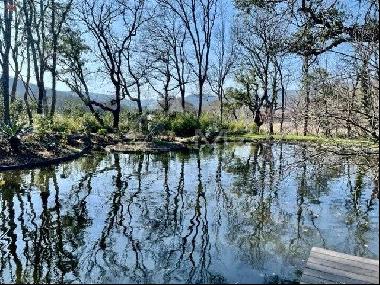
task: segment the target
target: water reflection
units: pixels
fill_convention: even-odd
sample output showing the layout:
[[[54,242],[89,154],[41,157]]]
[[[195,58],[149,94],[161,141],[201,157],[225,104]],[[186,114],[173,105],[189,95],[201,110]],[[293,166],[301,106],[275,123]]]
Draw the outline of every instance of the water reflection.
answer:
[[[224,283],[247,282],[274,283],[298,280],[311,246],[319,246],[356,255],[378,258],[378,157],[343,156],[301,146],[282,144],[256,144],[234,145],[227,144],[200,149],[199,153],[152,155],[101,154],[85,157],[73,162],[54,167],[35,170],[0,173],[0,282],[35,283],[89,282],[96,283]]]

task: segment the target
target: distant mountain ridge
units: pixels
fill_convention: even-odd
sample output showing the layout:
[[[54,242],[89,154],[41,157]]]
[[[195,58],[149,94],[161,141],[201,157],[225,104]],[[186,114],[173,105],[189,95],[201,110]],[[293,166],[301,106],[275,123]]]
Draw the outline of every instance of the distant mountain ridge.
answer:
[[[70,91],[61,91],[57,90],[57,110],[67,105],[68,102],[81,104],[81,100],[74,92]],[[105,104],[110,102],[113,98],[113,96],[109,94],[94,93],[90,93],[91,98],[96,101]],[[158,102],[159,98],[151,98],[147,99],[142,99],[142,106],[147,109],[152,110],[159,108]],[[213,95],[204,94],[203,103],[204,108],[213,107],[218,102],[218,97]],[[198,107],[199,98],[197,95],[193,94],[185,97],[186,104],[193,107],[196,111]],[[22,98],[25,92],[25,88],[23,82],[20,80],[18,80],[16,95],[17,97]],[[298,91],[294,90],[286,90],[286,101],[296,99],[298,95]],[[131,108],[137,108],[136,103],[126,98],[121,102],[122,107]],[[38,96],[38,89],[37,85],[30,83],[30,89],[32,94],[36,99]],[[180,110],[180,98],[176,98],[171,102],[175,105],[174,110]],[[51,88],[46,88],[46,93],[49,102],[51,100],[52,92]],[[13,78],[11,78],[9,84],[10,82],[10,90],[13,83]],[[278,102],[279,104],[281,99],[279,95]]]
[[[68,101],[73,102],[80,102],[80,98],[74,92],[70,91],[61,91],[57,90],[57,109],[62,108]],[[94,100],[103,103],[109,103],[113,98],[113,96],[109,94],[94,93],[90,93],[90,97]],[[158,102],[158,98],[152,99],[141,99],[143,108],[146,108],[151,110],[159,107]],[[16,92],[16,96],[20,98],[24,96],[25,91],[25,87],[22,81],[18,80]],[[198,106],[198,95],[190,95],[185,97],[186,103],[191,105],[195,107]],[[209,95],[205,95],[205,97],[203,100],[205,106],[214,102],[218,99],[216,96]],[[132,108],[136,108],[136,103],[131,101],[126,98],[121,103],[123,107]],[[36,99],[38,96],[38,88],[36,84],[30,83],[30,90],[32,94]],[[46,88],[46,94],[49,101],[51,100],[52,92],[51,88]],[[13,78],[11,78],[9,82],[11,90],[13,82]],[[176,100],[180,100],[177,97]]]

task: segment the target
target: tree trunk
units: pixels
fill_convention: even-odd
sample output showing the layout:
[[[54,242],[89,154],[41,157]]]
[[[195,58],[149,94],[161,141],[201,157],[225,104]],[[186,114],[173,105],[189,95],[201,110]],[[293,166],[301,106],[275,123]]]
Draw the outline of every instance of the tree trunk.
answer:
[[[138,111],[140,115],[144,112],[143,111],[141,100],[139,95],[139,97],[137,101]]]
[[[114,111],[113,112],[113,128],[117,130],[119,128],[120,118],[120,110],[116,110]]]
[[[269,112],[270,110],[269,127],[269,134],[272,135],[274,134],[274,112],[273,103],[270,104],[270,108]]]
[[[220,123],[222,126],[223,122],[223,101],[224,91],[222,86],[220,89]]]
[[[269,70],[270,58],[268,54],[266,57],[266,62],[264,72],[264,80],[263,84],[264,84],[263,88],[264,90],[264,94],[262,100],[259,105],[259,109],[263,103],[264,102],[268,103],[269,101],[268,91],[269,79]],[[259,112],[259,117],[261,121],[262,121],[261,114]],[[261,125],[257,127],[259,127],[264,123],[262,122],[261,123]],[[271,106],[269,107],[272,108]],[[270,119],[269,122],[270,124]],[[270,105],[272,104],[268,104]]]
[[[258,110],[255,110],[254,119],[254,121],[259,130],[260,128],[263,124],[261,113],[260,109],[256,109]]]
[[[282,73],[281,68],[278,64],[278,69],[280,77],[281,91],[281,116],[280,129],[280,133],[283,134],[283,126],[285,118],[285,88],[283,80],[283,76]]]
[[[33,35],[32,28],[34,24],[33,21],[33,15],[35,7],[33,7],[33,2],[30,2],[26,0],[23,0],[23,9],[24,13],[26,30],[27,34],[27,41],[29,44],[32,54],[34,71],[39,92],[38,91],[37,112],[38,114],[42,114],[42,108],[43,92],[40,90],[44,88],[43,83],[41,87],[41,85],[40,74],[38,62],[38,58],[37,53],[36,44],[39,45],[39,40],[37,41],[34,40]]]
[[[4,25],[4,31],[3,35],[4,43],[4,50],[2,56],[2,71],[1,82],[3,94],[4,114],[3,120],[6,125],[11,125],[10,118],[10,105],[9,98],[10,100],[9,87],[9,56],[11,45],[11,30],[12,14],[12,10],[8,9],[9,5],[13,4],[12,0],[4,0],[4,17],[3,21]]]
[[[53,33],[52,39],[53,51],[52,58],[53,56],[52,63],[52,72],[51,70],[52,78],[52,99],[51,104],[50,117],[53,118],[55,113],[56,103],[56,87],[57,67],[57,54],[58,36],[56,33],[55,29],[56,21],[56,5],[55,0],[51,0],[52,18],[52,35]]]
[[[184,111],[186,110],[185,101],[185,87],[183,86],[184,87],[180,87],[181,98],[181,102],[182,110]]]
[[[53,62],[52,79],[52,99],[51,104],[50,117],[53,118],[55,114],[56,104],[56,68],[55,63],[56,65],[56,58],[57,57],[53,56]]]
[[[121,99],[120,101],[120,88],[117,88],[116,91],[116,109],[112,112],[113,114],[113,128],[117,130],[119,129],[120,117],[121,104],[120,103]]]
[[[277,70],[276,68],[273,76],[274,76],[272,84],[272,97],[269,106],[270,107],[269,114],[270,115],[269,120],[269,134],[272,135],[274,134],[274,117],[275,109],[274,109],[277,104]]]
[[[38,98],[37,113],[39,114],[43,114],[44,112],[45,93],[44,87],[42,82],[41,81],[37,84],[38,86]]]
[[[280,133],[282,134],[284,130],[283,129],[284,122],[285,118],[285,90],[284,86],[282,86],[281,91],[281,116],[280,129]]]
[[[309,118],[310,98],[310,88],[309,69],[309,63],[310,59],[308,55],[304,57],[303,70],[303,82],[305,101],[304,120],[303,136],[307,136],[309,132]]]
[[[11,92],[11,103],[15,102],[18,82],[18,78],[20,73],[19,66],[18,58],[19,42],[19,21],[18,12],[16,9],[14,12],[14,28],[13,45],[13,49],[12,54],[14,65],[14,77]]]
[[[45,65],[45,16],[44,1],[39,1],[40,16],[39,14],[40,22],[40,29],[42,30],[37,31],[38,39],[36,43],[39,51],[38,55],[39,61],[39,66],[36,67],[39,73],[38,87],[39,90],[37,114],[43,114],[48,115],[48,110],[46,94],[44,81]]]
[[[88,104],[88,108],[89,106],[90,111],[93,115],[99,124],[103,127],[105,126],[103,125],[105,125],[103,120],[98,113],[94,108],[92,104]]]
[[[15,102],[16,98],[16,95],[18,83],[18,76],[19,74],[18,67],[15,63],[16,66],[15,67],[14,77],[11,90],[11,103]]]
[[[33,125],[33,117],[31,109],[28,101],[29,89],[30,77],[31,77],[30,73],[31,67],[30,48],[30,44],[31,43],[27,42],[27,80],[25,86],[24,100],[28,116],[30,126]]]
[[[352,94],[350,91],[350,98],[348,102],[348,110],[346,123],[347,133],[347,137],[350,138],[352,137],[352,129],[351,125],[352,115],[353,102],[355,99],[356,95],[356,91],[358,84],[359,81],[357,79],[353,87]]]
[[[169,105],[169,95],[167,90],[165,90],[164,106],[164,112],[166,115],[169,111],[170,106]]]
[[[203,79],[199,79],[199,98],[198,111],[198,115],[197,113],[198,118],[200,118],[202,113],[203,97],[203,91],[204,81]]]

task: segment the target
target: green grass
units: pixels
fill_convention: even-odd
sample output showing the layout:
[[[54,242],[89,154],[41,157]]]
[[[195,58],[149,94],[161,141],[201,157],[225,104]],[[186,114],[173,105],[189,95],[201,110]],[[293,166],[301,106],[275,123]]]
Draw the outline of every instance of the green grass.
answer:
[[[306,136],[292,134],[286,135],[276,135],[270,136],[267,134],[245,134],[247,135],[236,136],[232,136],[232,138],[236,138],[236,140],[242,139],[263,140],[285,141],[288,142],[307,142],[320,144],[327,145],[334,145],[356,147],[368,147],[373,148],[371,147],[377,148],[379,147],[378,143],[369,140],[359,139],[330,138],[310,135]]]

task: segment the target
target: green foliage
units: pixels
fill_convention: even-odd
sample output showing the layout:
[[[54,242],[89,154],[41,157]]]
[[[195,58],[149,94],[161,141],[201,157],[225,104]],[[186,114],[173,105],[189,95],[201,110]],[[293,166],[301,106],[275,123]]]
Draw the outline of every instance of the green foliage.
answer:
[[[6,139],[10,139],[10,138],[19,136],[24,130],[25,124],[23,123],[14,122],[13,124],[9,125],[4,124],[0,124],[0,132],[1,136],[5,137]]]
[[[200,120],[199,118],[200,129],[204,132],[211,129],[220,129],[220,119],[217,117],[208,113],[205,113],[201,115]]]
[[[156,134],[166,134],[171,131],[171,118],[170,116],[163,113],[159,113],[155,115],[154,115],[150,121],[149,122],[149,133],[153,135]]]
[[[67,134],[76,133],[83,130],[82,120],[77,118],[78,117],[64,116],[58,115],[54,117],[52,125],[52,131],[55,132]]]
[[[48,120],[44,117],[40,115],[36,115],[34,118],[34,130],[37,135],[41,137],[42,137],[52,132],[52,125],[53,125],[51,120]]]
[[[86,113],[82,116],[81,121],[82,119],[82,128],[87,132],[91,133],[95,133],[99,131],[102,127],[100,124],[91,113]]]
[[[215,116],[208,113],[204,113],[200,118],[199,122],[200,124],[200,128],[203,134],[207,137],[213,137],[217,136],[222,128],[221,124],[220,123],[220,118]]]
[[[108,132],[108,130],[104,128],[101,128],[97,130],[97,133],[100,135],[106,135]]]
[[[237,74],[235,79],[238,84],[237,87],[231,87],[226,89],[226,98],[228,98],[229,103],[234,109],[244,106],[251,108],[254,106],[256,98],[257,91],[259,87],[259,80],[257,75],[254,70],[245,70],[241,71]]]
[[[18,137],[22,132],[26,130],[25,126],[26,126],[27,119],[25,116],[26,113],[24,109],[23,101],[18,99],[15,100],[15,101],[10,104],[11,124],[12,125],[7,125],[5,124],[0,122],[0,135],[5,138],[8,139]],[[2,119],[3,114],[2,112],[3,108],[0,108],[0,113]],[[0,104],[2,104],[2,102],[0,99]]]
[[[75,100],[65,100],[64,105],[59,110],[58,108],[60,114],[67,116],[72,116],[81,117],[85,112],[85,114],[89,113],[86,111],[88,111],[87,107],[83,106],[83,102],[78,99],[73,99]]]
[[[195,135],[195,131],[200,128],[200,124],[197,117],[192,113],[188,112],[184,112],[186,113],[177,113],[175,117],[171,119],[171,129],[176,135],[185,137],[189,136],[193,136]]]
[[[60,114],[56,114],[52,120],[48,118],[38,115],[34,117],[34,129],[37,135],[42,137],[50,133],[54,133],[69,134],[75,133],[82,132],[86,130],[85,123],[87,119],[87,115],[80,117],[64,115]]]
[[[76,113],[67,114],[56,114],[52,120],[45,117],[39,115],[35,116],[34,121],[34,129],[37,135],[42,137],[50,133],[70,134],[77,133],[87,132],[92,133],[96,133],[102,128],[107,131],[111,128],[104,127],[100,125],[100,124],[91,113],[88,112],[80,115],[72,115]],[[112,118],[104,117],[106,123],[112,122]]]
[[[25,105],[23,101],[24,100],[16,99],[15,101],[10,104],[10,109],[11,121],[17,124],[22,124],[25,122],[27,122],[27,119],[26,114],[27,116]]]
[[[195,135],[197,129],[207,129],[211,124],[211,118],[205,117],[199,121],[195,114],[188,112],[179,112],[177,113],[173,113],[169,115],[161,113],[157,113],[153,115],[149,122],[149,132],[154,135],[155,134],[166,134],[173,133],[178,136],[184,137],[193,136]]]
[[[11,148],[14,152],[18,152],[20,150],[21,142],[21,135],[25,130],[24,125],[25,127],[25,124],[16,121],[11,124],[12,125],[0,124],[0,137],[4,137],[8,141]]]
[[[238,135],[242,134],[246,134],[246,126],[244,121],[242,120],[238,120],[240,121],[233,121],[225,123],[226,129],[227,129],[229,134]]]
[[[227,128],[228,134],[235,135],[239,135],[251,133],[252,134],[256,134],[258,133],[258,129],[255,123],[251,122],[248,122],[244,120],[235,120],[233,121],[225,122],[224,127],[226,130]]]
[[[119,130],[122,132],[137,131],[135,132],[139,131],[139,115],[137,112],[133,112],[128,110],[123,110],[120,115],[120,119]],[[106,120],[108,125],[112,125],[112,120],[111,116],[107,116]]]

